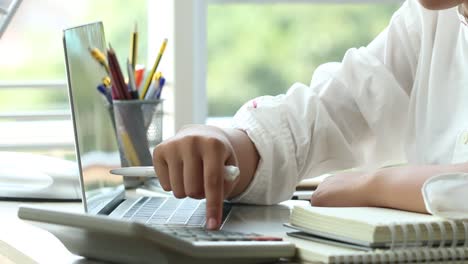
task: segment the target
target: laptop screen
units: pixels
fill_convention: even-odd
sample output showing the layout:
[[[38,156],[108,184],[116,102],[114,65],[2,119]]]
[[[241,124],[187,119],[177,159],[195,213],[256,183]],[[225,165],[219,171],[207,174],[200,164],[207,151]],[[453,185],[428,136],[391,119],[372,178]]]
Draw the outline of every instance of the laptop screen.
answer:
[[[89,48],[97,48],[104,52],[106,48],[103,26],[102,22],[98,22],[64,30],[64,45],[70,100],[75,133],[75,142],[78,163],[80,170],[82,195],[86,213],[102,213],[110,206],[123,198],[124,188],[122,177],[109,174],[109,170],[121,166],[118,149],[109,111],[109,107],[95,88],[102,82],[103,77],[107,76],[105,71],[90,55]]]

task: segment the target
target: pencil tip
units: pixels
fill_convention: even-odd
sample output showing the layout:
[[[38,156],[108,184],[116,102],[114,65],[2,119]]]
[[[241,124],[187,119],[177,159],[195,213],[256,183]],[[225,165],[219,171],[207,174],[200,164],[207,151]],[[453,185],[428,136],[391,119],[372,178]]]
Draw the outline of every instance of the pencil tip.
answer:
[[[111,44],[112,43],[107,44],[109,45],[109,50],[113,52],[114,52],[113,48]]]
[[[134,32],[138,32],[138,25],[137,21],[135,21],[134,26]]]

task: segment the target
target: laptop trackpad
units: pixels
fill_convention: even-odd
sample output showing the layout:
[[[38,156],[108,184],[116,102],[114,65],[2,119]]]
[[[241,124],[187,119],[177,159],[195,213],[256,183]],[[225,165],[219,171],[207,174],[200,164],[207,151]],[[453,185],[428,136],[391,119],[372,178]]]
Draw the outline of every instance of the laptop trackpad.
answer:
[[[284,205],[262,206],[238,205],[233,205],[230,213],[221,230],[240,232],[266,234],[264,235],[281,236],[288,232],[292,230],[282,225],[289,221],[290,207]]]

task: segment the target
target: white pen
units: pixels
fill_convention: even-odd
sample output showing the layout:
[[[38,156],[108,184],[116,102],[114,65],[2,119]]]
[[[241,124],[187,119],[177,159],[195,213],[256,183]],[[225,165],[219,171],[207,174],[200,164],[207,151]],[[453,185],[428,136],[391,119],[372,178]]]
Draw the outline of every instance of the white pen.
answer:
[[[154,167],[148,166],[144,166],[142,167],[125,167],[117,169],[110,170],[111,175],[112,174],[119,175],[129,177],[158,177],[154,169]],[[240,171],[238,167],[229,165],[224,167],[224,179],[227,181],[231,182],[235,180],[239,175]]]

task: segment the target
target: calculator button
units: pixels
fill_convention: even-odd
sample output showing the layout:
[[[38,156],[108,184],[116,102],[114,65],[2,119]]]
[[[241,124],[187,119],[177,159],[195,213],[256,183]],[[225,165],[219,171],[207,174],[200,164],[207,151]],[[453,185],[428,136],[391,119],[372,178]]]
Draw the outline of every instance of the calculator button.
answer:
[[[166,226],[159,230],[170,235],[176,237],[189,241],[283,241],[282,238],[275,237],[262,235],[254,233],[249,233],[233,232],[225,231],[221,230],[217,231],[206,230],[202,228],[193,228],[170,226]]]
[[[258,236],[254,237],[249,238],[253,241],[283,241],[283,239],[278,237],[261,236]]]

